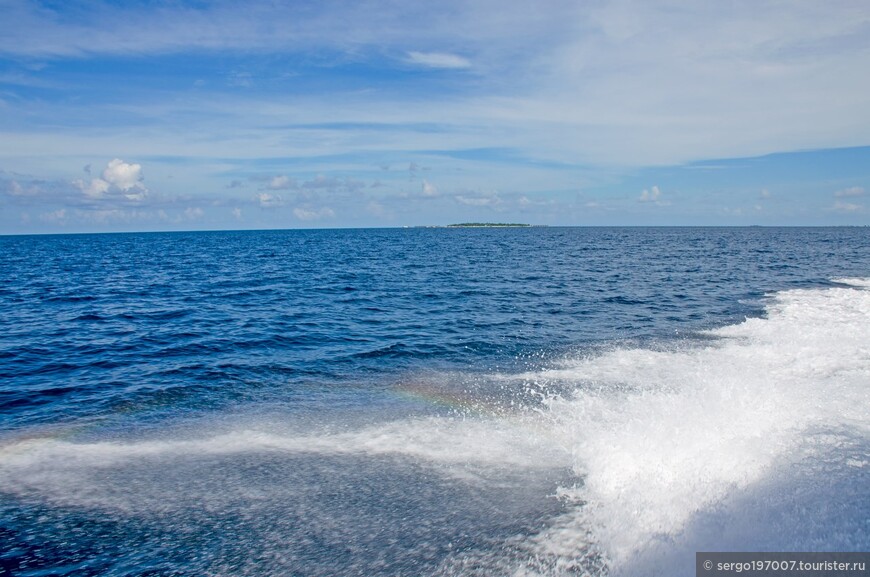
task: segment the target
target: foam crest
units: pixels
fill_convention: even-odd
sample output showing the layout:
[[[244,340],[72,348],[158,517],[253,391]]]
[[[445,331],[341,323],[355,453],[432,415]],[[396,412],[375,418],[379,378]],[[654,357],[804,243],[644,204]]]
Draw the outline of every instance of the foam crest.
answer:
[[[818,290],[792,290],[772,296],[766,318],[751,319],[710,332],[720,338],[708,347],[668,351],[618,350],[537,374],[540,387],[553,380],[575,382],[576,392],[547,400],[548,414],[556,441],[573,454],[574,468],[586,480],[581,488],[568,488],[566,497],[584,504],[550,529],[541,550],[564,548],[564,543],[585,541],[590,530],[610,557],[615,571],[657,547],[667,548],[686,536],[687,527],[701,515],[752,488],[787,475],[798,458],[813,460],[842,447],[844,435],[858,439],[859,454],[870,446],[870,292],[853,288]],[[863,462],[854,456],[839,463]]]

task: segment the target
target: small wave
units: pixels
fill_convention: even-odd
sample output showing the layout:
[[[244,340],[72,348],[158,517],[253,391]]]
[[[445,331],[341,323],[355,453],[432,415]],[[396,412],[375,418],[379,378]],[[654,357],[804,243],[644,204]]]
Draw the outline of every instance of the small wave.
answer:
[[[631,298],[623,296],[614,296],[603,299],[603,302],[610,303],[626,305],[641,305],[646,303],[646,301]]]
[[[437,345],[421,345],[413,346],[402,343],[394,343],[387,346],[354,354],[353,357],[359,359],[377,359],[382,358],[401,359],[406,358],[413,359],[437,356],[445,350],[445,348]]]
[[[77,321],[104,321],[105,317],[95,313],[87,313],[80,315],[72,320]]]
[[[69,302],[71,303],[95,301],[99,299],[95,296],[87,295],[55,295],[53,296],[47,296],[43,298],[44,301],[49,302]]]

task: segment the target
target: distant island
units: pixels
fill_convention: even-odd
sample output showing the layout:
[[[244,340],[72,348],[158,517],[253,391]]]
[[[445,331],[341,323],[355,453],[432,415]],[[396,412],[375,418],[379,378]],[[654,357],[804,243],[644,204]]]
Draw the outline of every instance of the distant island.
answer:
[[[465,228],[488,227],[530,227],[530,224],[514,223],[459,223],[447,225],[448,228]]]

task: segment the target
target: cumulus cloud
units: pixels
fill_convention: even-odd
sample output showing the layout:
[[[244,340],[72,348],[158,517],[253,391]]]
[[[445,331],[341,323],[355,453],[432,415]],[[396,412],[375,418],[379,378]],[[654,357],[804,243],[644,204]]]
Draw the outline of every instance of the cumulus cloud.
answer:
[[[144,179],[141,165],[137,163],[128,163],[116,157],[109,162],[99,178],[92,178],[89,182],[79,179],[73,181],[73,185],[77,188],[87,197],[95,200],[108,197],[123,198],[135,202],[140,202],[146,198],[148,190],[143,183]],[[84,168],[87,173],[90,173],[90,164]]]
[[[329,207],[323,207],[319,209],[313,209],[298,207],[293,210],[294,215],[298,220],[309,221],[327,218],[331,218],[335,216],[335,212]]]
[[[256,199],[259,204],[261,208],[269,208],[281,206],[284,204],[282,197],[279,195],[268,193],[263,192],[256,195]]]
[[[654,186],[649,189],[644,189],[638,199],[638,202],[646,203],[647,202],[658,202],[661,195],[660,189],[656,186]]]
[[[863,187],[856,186],[836,191],[834,194],[835,198],[839,198],[860,197],[865,195],[865,191]]]
[[[142,188],[141,181],[144,179],[141,173],[142,169],[141,164],[131,163],[127,163],[120,159],[116,158],[109,162],[102,174],[102,178],[111,185],[113,185],[124,191],[134,188]]]
[[[412,51],[407,53],[406,62],[424,67],[440,69],[465,69],[471,67],[471,62],[467,59],[461,56],[454,54],[439,52],[422,52]]]
[[[110,184],[101,178],[91,179],[89,183],[79,179],[74,181],[73,184],[83,192],[87,197],[96,199],[104,196],[108,191],[110,187]]]

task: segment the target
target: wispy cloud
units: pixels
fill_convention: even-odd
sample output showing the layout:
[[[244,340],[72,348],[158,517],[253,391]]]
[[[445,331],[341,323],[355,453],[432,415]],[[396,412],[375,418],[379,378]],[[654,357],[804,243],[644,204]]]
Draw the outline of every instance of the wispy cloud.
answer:
[[[293,209],[293,213],[296,218],[303,221],[312,221],[325,219],[334,217],[335,213],[333,209],[328,207],[323,207],[315,209],[303,207],[297,207]]]
[[[848,213],[860,213],[864,212],[865,208],[864,206],[859,204],[841,201],[836,201],[831,209],[837,212]]]
[[[502,200],[497,193],[482,194],[470,193],[460,194],[453,196],[456,202],[463,205],[477,207],[495,207],[502,204]]]
[[[839,190],[834,193],[835,198],[841,198],[860,197],[865,195],[865,188],[858,186],[848,188]]]
[[[194,146],[217,156],[274,153],[276,124],[349,122],[328,136],[291,140],[291,153],[328,142],[333,151],[359,150],[360,144],[408,150],[446,146],[465,147],[510,146],[533,158],[572,163],[598,163],[631,166],[674,163],[803,149],[866,145],[870,122],[864,95],[870,92],[870,76],[848,72],[870,68],[866,9],[844,0],[824,5],[798,0],[786,21],[777,2],[740,2],[723,7],[633,1],[586,3],[547,2],[537,9],[497,3],[397,4],[390,10],[372,10],[370,5],[326,1],[306,11],[294,4],[218,2],[197,8],[167,4],[158,9],[119,8],[107,3],[93,2],[86,18],[73,18],[21,0],[10,2],[9,16],[0,27],[0,54],[53,58],[109,54],[183,54],[190,50],[215,52],[244,49],[251,59],[264,52],[322,64],[322,74],[342,70],[336,63],[367,63],[389,70],[391,53],[405,55],[401,63],[430,68],[475,69],[473,84],[451,86],[449,91],[427,90],[424,96],[405,83],[392,83],[389,91],[373,91],[344,79],[336,92],[319,90],[314,98],[282,90],[279,98],[265,91],[215,98],[153,99],[165,109],[148,113],[149,117],[187,118],[205,115],[220,119],[219,125],[199,122],[196,134],[188,134],[188,125],[163,125],[157,132],[171,155]],[[447,128],[442,134],[420,134],[405,127],[435,122]],[[257,134],[241,143],[233,139],[256,126]],[[821,42],[825,50],[807,50]],[[269,70],[255,62],[251,69]],[[446,20],[441,11],[457,15]]]
[[[454,54],[439,52],[421,52],[413,51],[408,53],[406,61],[412,64],[430,68],[443,69],[463,69],[470,68],[472,65],[469,60],[461,56]]]
[[[437,187],[433,184],[425,180],[424,180],[421,186],[421,193],[423,197],[431,198],[439,196],[439,191]]]

